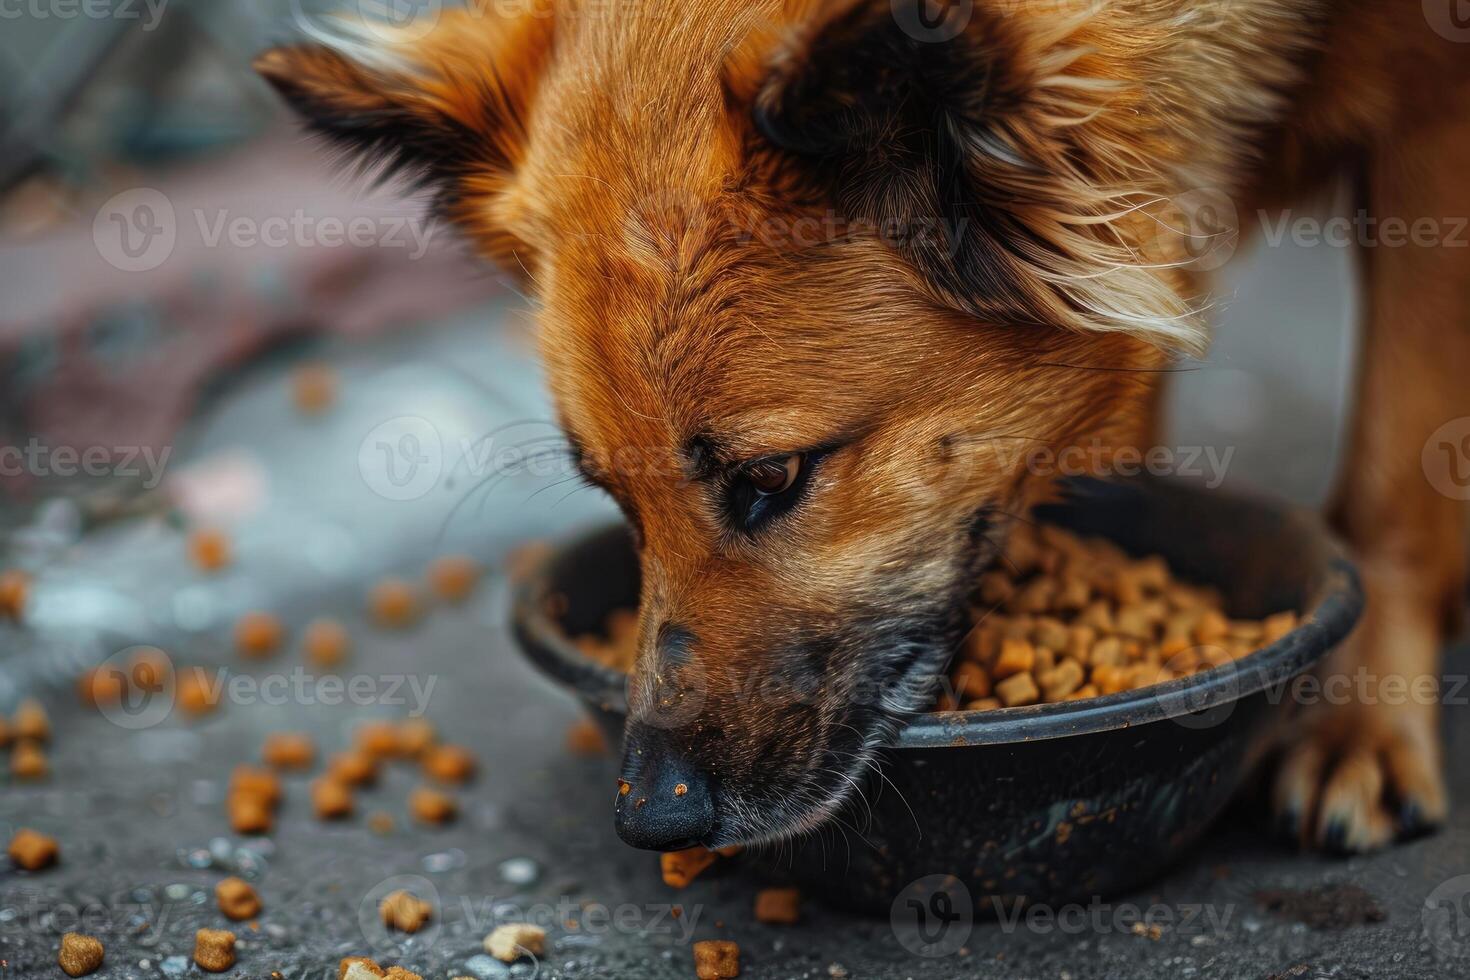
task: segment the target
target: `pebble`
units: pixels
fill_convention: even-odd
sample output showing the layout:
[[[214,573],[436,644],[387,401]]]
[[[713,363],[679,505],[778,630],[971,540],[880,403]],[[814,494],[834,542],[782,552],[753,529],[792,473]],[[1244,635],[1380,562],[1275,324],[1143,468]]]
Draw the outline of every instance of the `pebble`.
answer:
[[[466,863],[466,854],[461,850],[456,848],[427,855],[422,858],[421,864],[425,871],[431,873],[438,873],[462,868]]]
[[[171,976],[177,976],[185,974],[190,969],[190,961],[187,956],[169,956],[161,962],[160,967],[165,974]]]
[[[518,885],[528,885],[537,881],[540,875],[540,870],[536,862],[528,858],[522,857],[515,857],[502,862],[499,866],[499,874],[502,880],[509,884]]]
[[[491,980],[510,976],[510,968],[505,964],[486,954],[478,954],[465,961],[463,968],[483,980]]]

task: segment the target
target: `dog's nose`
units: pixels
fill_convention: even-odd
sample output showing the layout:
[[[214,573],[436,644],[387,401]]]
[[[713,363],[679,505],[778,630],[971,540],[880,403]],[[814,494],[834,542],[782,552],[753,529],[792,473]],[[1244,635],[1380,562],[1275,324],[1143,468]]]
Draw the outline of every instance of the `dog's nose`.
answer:
[[[665,732],[635,722],[626,735],[627,751],[615,809],[615,826],[620,838],[634,847],[662,851],[678,850],[698,845],[708,838],[714,828],[714,799],[709,779],[690,763]]]

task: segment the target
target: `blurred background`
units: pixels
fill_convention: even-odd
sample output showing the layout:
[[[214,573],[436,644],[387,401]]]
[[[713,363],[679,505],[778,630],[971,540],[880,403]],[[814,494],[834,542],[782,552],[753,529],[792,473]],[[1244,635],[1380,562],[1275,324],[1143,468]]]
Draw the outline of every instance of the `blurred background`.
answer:
[[[326,5],[297,0],[18,0],[0,5],[0,568],[25,574],[25,617],[0,621],[0,713],[37,696],[54,715],[50,783],[0,786],[0,831],[44,822],[81,861],[51,879],[0,879],[0,974],[53,960],[58,908],[101,904],[113,936],[134,936],[130,895],[155,927],[107,967],[118,977],[185,972],[193,925],[207,921],[207,872],[227,868],[266,883],[291,914],[248,939],[295,977],[364,947],[358,905],[388,875],[426,877],[441,894],[492,895],[514,902],[656,890],[657,868],[615,842],[608,817],[609,768],[576,759],[563,745],[578,712],[511,655],[505,629],[507,568],[515,549],[609,517],[612,507],[572,479],[539,381],[529,304],[400,191],[356,178],[300,131],[248,65],[263,47],[317,31]],[[1350,259],[1343,249],[1283,246],[1239,251],[1220,270],[1218,343],[1208,359],[1179,374],[1171,395],[1173,445],[1214,450],[1227,484],[1263,486],[1308,505],[1322,500],[1333,472],[1353,354]],[[220,807],[229,766],[254,758],[266,731],[307,730],[328,753],[364,718],[402,718],[417,708],[480,755],[484,779],[463,793],[461,822],[432,836],[376,837],[359,825],[324,830],[289,812],[274,839],[231,838]],[[160,646],[176,663],[238,670],[236,623],[263,610],[283,624],[282,661],[299,665],[302,628],[324,614],[347,624],[356,674],[418,678],[423,702],[227,704],[204,718],[121,725],[80,712],[71,693],[77,674],[141,643]],[[630,937],[559,936],[555,976],[689,976],[667,953],[678,937],[646,931]],[[451,919],[433,942],[397,937],[392,953],[444,975],[504,976],[508,969],[474,951],[475,924]],[[375,629],[367,608],[371,587],[389,575],[411,584],[426,609],[407,632]],[[485,573],[472,597],[459,605],[433,601],[424,570],[443,554],[469,555]],[[815,916],[848,940],[816,943],[796,963],[832,977],[845,943],[886,931]],[[700,932],[748,907],[748,891],[716,880]],[[231,554],[222,567],[204,568],[189,542],[201,531],[220,536]],[[795,976],[785,939],[758,933],[771,973]],[[382,803],[404,826],[402,795],[391,782]],[[431,0],[396,0],[368,13],[396,15]],[[924,975],[972,975],[954,961]],[[1053,953],[1075,953],[1073,937],[1057,937]],[[1085,951],[1107,962],[1107,940]]]

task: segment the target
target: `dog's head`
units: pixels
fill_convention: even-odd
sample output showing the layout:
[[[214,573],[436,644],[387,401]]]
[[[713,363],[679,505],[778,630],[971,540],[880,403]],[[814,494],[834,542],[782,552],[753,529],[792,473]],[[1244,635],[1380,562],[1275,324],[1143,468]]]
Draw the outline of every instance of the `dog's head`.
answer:
[[[906,22],[890,0],[786,5],[707,2],[528,7],[512,18],[482,8],[450,13],[424,38],[368,48],[288,47],[263,55],[258,67],[326,136],[382,155],[436,187],[442,212],[536,295],[542,348],[559,415],[583,473],[619,502],[636,535],[645,583],[618,825],[628,841],[656,848],[769,840],[818,825],[849,795],[892,726],[933,699],[933,681],[963,637],[970,586],[1014,518],[1047,491],[1052,450],[1131,439],[1168,348],[1195,347],[1201,338],[1147,196],[1157,196],[1147,132],[1129,130],[1135,96],[1068,30],[970,4],[943,5],[944,17]]]

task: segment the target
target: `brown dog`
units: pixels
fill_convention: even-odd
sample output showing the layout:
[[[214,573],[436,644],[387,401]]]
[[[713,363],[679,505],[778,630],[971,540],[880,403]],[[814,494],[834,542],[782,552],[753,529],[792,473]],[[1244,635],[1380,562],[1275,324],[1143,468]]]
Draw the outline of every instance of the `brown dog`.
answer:
[[[835,0],[828,2],[526,0],[476,3],[395,39],[275,49],[257,67],[328,138],[432,184],[442,213],[536,294],[542,345],[562,423],[588,476],[616,498],[636,531],[644,573],[640,646],[624,776],[647,806],[620,806],[619,831],[633,844],[662,848],[771,840],[816,826],[848,797],[877,745],[912,710],[957,644],[967,593],[1011,522],[1049,489],[1023,448],[1137,444],[1151,433],[1161,367],[1206,347],[1197,231],[1177,203],[1204,189],[1247,213],[1298,198],[1345,172],[1371,215],[1408,220],[1470,214],[1470,50],[1449,14],[1438,24],[1420,0],[972,0]],[[1379,685],[1434,675],[1442,632],[1463,591],[1462,507],[1427,479],[1420,452],[1437,426],[1470,411],[1470,251],[1416,246],[1363,251],[1366,339],[1352,454],[1333,513],[1358,552],[1370,599],[1366,621],[1329,669],[1358,679],[1347,702],[1305,713],[1276,779],[1275,806],[1286,831],[1308,843],[1360,851],[1433,825],[1446,815],[1434,697],[1380,698]]]

